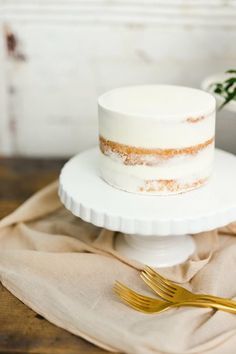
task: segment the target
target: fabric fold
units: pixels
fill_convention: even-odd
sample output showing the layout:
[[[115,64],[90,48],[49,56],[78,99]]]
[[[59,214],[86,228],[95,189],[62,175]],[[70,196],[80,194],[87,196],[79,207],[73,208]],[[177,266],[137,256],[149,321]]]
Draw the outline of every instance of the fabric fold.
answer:
[[[29,307],[43,316],[51,322],[107,350],[141,354],[159,354],[168,353],[177,354],[206,353],[210,354],[233,353],[236,345],[236,316],[223,312],[200,308],[183,308],[173,309],[158,315],[147,315],[132,310],[119,301],[111,289],[117,279],[143,294],[154,295],[140,279],[138,270],[142,269],[143,265],[118,254],[114,248],[117,233],[96,227],[81,220],[63,208],[57,194],[58,183],[55,182],[37,193],[10,215],[0,221],[0,279],[4,286]],[[183,264],[168,268],[157,269],[160,273],[196,292],[209,293],[225,297],[236,297],[235,268],[236,270],[236,222],[221,229],[199,234],[194,236],[198,250]]]

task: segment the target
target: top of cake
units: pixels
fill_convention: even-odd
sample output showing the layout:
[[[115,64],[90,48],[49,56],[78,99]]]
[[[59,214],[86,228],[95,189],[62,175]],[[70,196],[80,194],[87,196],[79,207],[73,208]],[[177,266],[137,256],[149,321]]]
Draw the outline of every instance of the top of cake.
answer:
[[[200,119],[203,114],[205,116],[212,113],[215,109],[215,100],[213,96],[206,92],[200,90],[182,86],[164,85],[144,85],[140,86],[129,86],[112,90],[99,97],[99,106],[109,111],[110,109],[114,113],[131,117],[147,118],[159,120],[174,120],[193,119],[195,118]]]

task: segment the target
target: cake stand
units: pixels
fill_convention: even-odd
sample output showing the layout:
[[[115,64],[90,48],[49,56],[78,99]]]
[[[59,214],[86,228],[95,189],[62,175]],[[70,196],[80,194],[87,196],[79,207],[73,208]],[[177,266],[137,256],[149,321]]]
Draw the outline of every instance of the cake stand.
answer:
[[[118,231],[115,243],[116,250],[130,259],[134,259],[151,266],[161,267],[170,266],[184,262],[195,251],[195,244],[190,234],[211,230],[225,225],[236,220],[236,157],[229,153],[216,149],[214,171],[210,180],[205,186],[187,193],[171,196],[151,196],[130,193],[113,188],[101,179],[99,175],[99,150],[95,148],[84,152],[74,157],[66,163],[61,172],[60,179],[59,193],[62,203],[75,215],[92,224],[111,230]]]

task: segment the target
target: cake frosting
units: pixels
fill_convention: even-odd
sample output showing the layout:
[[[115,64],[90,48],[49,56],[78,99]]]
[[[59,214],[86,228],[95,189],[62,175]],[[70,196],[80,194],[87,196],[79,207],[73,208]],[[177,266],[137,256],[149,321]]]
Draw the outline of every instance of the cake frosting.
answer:
[[[196,89],[178,86],[162,85],[145,85],[120,88],[110,91],[98,98],[99,113],[100,174],[103,179],[108,183],[113,186],[126,191],[135,193],[164,195],[180,193],[197,188],[206,183],[212,171],[214,152],[215,118],[215,99],[208,93]]]

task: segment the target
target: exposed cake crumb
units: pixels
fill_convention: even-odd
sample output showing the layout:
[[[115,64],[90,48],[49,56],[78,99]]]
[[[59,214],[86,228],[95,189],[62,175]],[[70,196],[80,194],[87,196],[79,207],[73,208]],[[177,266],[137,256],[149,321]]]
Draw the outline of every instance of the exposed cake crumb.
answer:
[[[190,117],[185,120],[189,123],[198,123],[198,122],[203,120],[207,117],[205,116],[201,116],[197,117]]]
[[[178,156],[183,155],[194,155],[214,143],[214,137],[200,144],[193,146],[184,148],[170,149],[159,149],[141,148],[118,143],[106,139],[101,136],[99,137],[100,145],[100,149],[103,154],[107,156],[111,156],[112,155],[117,156],[122,160],[125,165],[141,165],[152,166],[157,165],[161,163],[165,160]]]
[[[163,192],[178,193],[182,191],[185,191],[197,188],[205,184],[208,178],[204,178],[196,180],[194,182],[190,183],[191,182],[185,183],[181,183],[180,181],[171,179],[172,180],[148,180],[144,182],[144,186],[141,186],[139,189],[140,192],[147,192],[151,193],[156,192]]]

